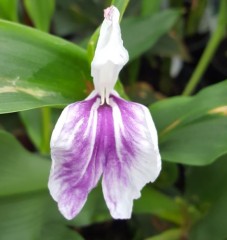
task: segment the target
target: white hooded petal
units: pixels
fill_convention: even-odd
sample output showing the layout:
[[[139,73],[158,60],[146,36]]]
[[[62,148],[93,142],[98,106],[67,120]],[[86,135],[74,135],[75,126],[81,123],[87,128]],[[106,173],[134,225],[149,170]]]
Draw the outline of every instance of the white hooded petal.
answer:
[[[116,82],[118,78],[119,73],[123,66],[127,63],[128,59],[128,51],[124,48],[123,43],[121,36],[119,21],[120,14],[117,8],[112,6],[105,10],[105,18],[103,22],[100,30],[100,34],[97,45],[94,58],[91,65],[91,74],[93,77],[94,84],[96,92],[98,92],[101,97],[102,105],[105,101],[108,103],[110,94],[113,89]]]
[[[140,192],[146,183],[154,181],[160,173],[161,165],[161,161],[158,146],[157,133],[151,116],[147,108],[139,104],[126,101],[115,96],[110,98],[110,105],[112,108],[112,123],[110,120],[108,127],[108,136],[106,139],[106,154],[102,185],[105,200],[113,218],[120,219],[126,219],[131,217],[133,202],[133,200],[140,197]]]

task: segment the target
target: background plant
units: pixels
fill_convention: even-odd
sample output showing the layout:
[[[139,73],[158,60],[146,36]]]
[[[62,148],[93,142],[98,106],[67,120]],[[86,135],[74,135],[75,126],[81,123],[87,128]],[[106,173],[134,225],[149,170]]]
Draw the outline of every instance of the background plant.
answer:
[[[227,201],[226,177],[227,165],[227,97],[226,46],[227,0],[216,1],[140,0],[91,1],[69,0],[0,0],[0,7],[0,186],[0,239],[9,240],[29,240],[42,239],[46,240],[79,239],[137,239],[162,240],[181,239],[204,240],[223,240],[227,238],[227,219],[226,215]],[[129,50],[130,61],[122,73],[116,87],[122,96],[149,106],[158,130],[163,166],[161,175],[156,183],[145,188],[140,199],[135,202],[133,219],[126,221],[112,221],[103,201],[100,187],[93,191],[84,209],[76,219],[68,222],[61,217],[47,190],[47,180],[50,168],[49,141],[52,129],[63,107],[68,104],[83,99],[93,89],[90,74],[90,62],[93,56],[98,34],[98,27],[102,20],[102,10],[111,4],[118,6],[122,17],[121,26],[125,47]]]

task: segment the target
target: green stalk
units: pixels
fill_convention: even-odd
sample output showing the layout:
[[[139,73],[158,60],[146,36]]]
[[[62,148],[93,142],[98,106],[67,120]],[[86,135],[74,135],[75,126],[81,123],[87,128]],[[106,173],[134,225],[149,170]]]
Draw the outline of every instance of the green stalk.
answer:
[[[42,139],[41,148],[40,150],[42,154],[49,154],[50,150],[50,143],[51,125],[51,109],[49,107],[45,107],[41,109],[42,117]]]
[[[218,21],[218,25],[217,28],[210,39],[204,52],[203,53],[197,66],[189,81],[184,90],[182,94],[183,96],[187,96],[191,95],[201,79],[202,76],[207,68],[207,67],[211,61],[211,60],[225,33],[226,22],[227,10],[227,0],[221,0],[219,11]]]

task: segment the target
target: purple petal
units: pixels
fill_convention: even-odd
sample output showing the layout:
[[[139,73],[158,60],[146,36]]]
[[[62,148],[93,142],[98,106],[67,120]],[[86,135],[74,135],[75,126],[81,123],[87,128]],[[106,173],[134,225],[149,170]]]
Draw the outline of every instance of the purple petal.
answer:
[[[136,199],[140,197],[140,192],[144,185],[149,182],[153,182],[159,174],[161,167],[161,162],[158,147],[157,133],[151,116],[147,108],[139,104],[128,102],[115,96],[110,97],[110,104],[112,108],[108,107],[103,107],[98,110],[102,116],[101,120],[103,128],[103,131],[106,135],[105,141],[106,153],[102,185],[105,200],[113,218],[122,219],[126,219],[131,217],[133,203],[133,199]]]
[[[59,209],[66,218],[70,219],[77,215],[85,203],[89,192],[95,187],[102,173],[103,173],[103,181],[102,181],[104,197],[112,216],[119,219],[130,218],[132,210],[133,200],[140,197],[140,191],[145,184],[154,181],[160,172],[161,164],[158,148],[158,143],[156,130],[148,109],[139,104],[128,102],[115,96],[111,96],[110,101],[110,105],[100,105],[100,97],[94,96],[84,101],[72,104],[65,108],[58,121],[53,132],[51,142],[51,155],[53,162],[49,182],[49,188],[52,196],[58,203]]]
[[[100,98],[96,97],[90,99],[72,104],[65,108],[58,121],[53,132],[51,142],[51,147],[52,167],[48,185],[51,195],[58,203],[59,209],[64,216],[68,219],[71,219],[77,215],[86,202],[87,196],[91,189],[95,187],[102,173],[103,169],[104,156],[102,151],[99,150],[104,148],[104,143],[101,137],[102,126],[100,121],[98,121],[98,109],[100,105]]]

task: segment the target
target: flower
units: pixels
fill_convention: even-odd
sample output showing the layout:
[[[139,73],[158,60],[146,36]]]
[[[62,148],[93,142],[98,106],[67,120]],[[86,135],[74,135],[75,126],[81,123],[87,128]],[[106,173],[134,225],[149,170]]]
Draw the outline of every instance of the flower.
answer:
[[[159,174],[161,167],[161,163],[156,129],[149,111],[146,107],[140,104],[127,101],[119,97],[118,93],[113,89],[118,77],[119,72],[128,60],[128,52],[123,46],[119,22],[119,12],[116,7],[112,6],[105,10],[104,14],[105,18],[100,29],[100,34],[94,58],[91,65],[91,73],[93,77],[95,90],[83,101],[74,103],[66,107],[58,120],[51,137],[51,150],[52,166],[48,184],[51,195],[58,204],[59,210],[67,219],[71,219],[79,213],[86,202],[89,192],[95,187],[102,175],[102,186],[104,198],[113,218],[118,219],[126,219],[131,217],[133,204],[133,200],[139,198],[141,189],[149,182],[153,182]]]

